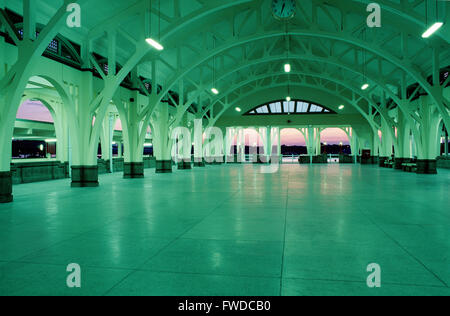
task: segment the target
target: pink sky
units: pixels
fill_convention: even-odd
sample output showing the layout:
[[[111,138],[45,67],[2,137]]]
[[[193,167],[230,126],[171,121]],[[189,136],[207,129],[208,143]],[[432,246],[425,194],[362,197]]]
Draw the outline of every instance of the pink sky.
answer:
[[[341,142],[346,145],[350,144],[349,143],[348,137],[344,131],[338,128],[328,128],[321,133],[321,143],[327,142],[329,144],[338,144]],[[294,129],[283,129],[281,132],[281,141],[282,145],[286,145],[290,146],[297,145],[305,146],[306,144],[305,140],[302,134],[298,130]]]
[[[53,122],[53,118],[47,108],[41,103],[37,101],[27,101],[18,109],[17,118],[20,119],[31,120],[45,122]],[[345,144],[349,144],[348,137],[343,130],[335,128],[329,128],[322,132],[321,136],[322,138],[322,143],[326,142],[329,144],[339,144],[341,141]],[[282,145],[289,145],[287,146],[298,145],[305,146],[305,141],[303,135],[297,130],[292,128],[290,129],[283,129],[281,132],[281,141]],[[116,124],[115,130],[123,130],[119,119]],[[250,129],[245,131],[250,133]]]
[[[42,122],[46,122],[53,123],[53,119],[49,111],[41,102],[37,101],[25,101],[19,108],[16,118],[19,119],[30,120]],[[116,123],[115,130],[121,131],[122,129],[121,121],[119,119]]]

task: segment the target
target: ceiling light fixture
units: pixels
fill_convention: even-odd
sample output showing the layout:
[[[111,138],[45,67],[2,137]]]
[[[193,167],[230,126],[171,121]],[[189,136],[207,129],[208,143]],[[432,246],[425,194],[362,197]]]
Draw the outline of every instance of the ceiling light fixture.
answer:
[[[339,110],[342,110],[346,107],[344,105],[340,105],[339,108]]]
[[[240,112],[243,110],[241,108],[237,107],[235,108],[236,112]]]
[[[439,4],[437,0],[436,0],[435,21],[438,21],[433,24],[422,34],[422,38],[424,38],[425,39],[430,37],[442,27],[444,23],[443,22],[439,22]],[[428,20],[428,9],[429,11],[428,4],[428,0],[425,5],[426,5],[426,11],[425,9],[426,19],[426,25],[429,25]]]
[[[212,75],[213,87],[211,90],[212,93],[216,95],[220,94],[219,93],[218,89],[214,87],[218,86],[217,85],[216,70],[216,55],[214,55],[213,60],[213,66]],[[213,50],[217,49],[216,48],[216,38],[213,34]]]
[[[164,48],[160,43],[155,40],[151,38],[147,38],[146,41],[147,43],[157,50],[160,51],[164,50]]]
[[[161,9],[160,0],[159,3],[159,19],[158,23],[159,27],[158,34],[158,40],[154,39],[151,35],[152,21],[152,2],[150,1],[148,10],[149,17],[149,21],[146,21],[147,36],[146,41],[148,44],[157,50],[160,51],[164,50],[164,46],[160,44],[161,36]]]
[[[440,29],[443,25],[443,23],[441,22],[436,22],[423,33],[422,38],[428,38]]]
[[[288,81],[287,94],[286,101],[288,102],[287,107],[288,113],[286,114],[290,115],[290,103],[292,99],[290,95],[291,95],[290,88],[290,77],[289,73],[291,72],[291,65],[288,63],[286,63],[284,67],[285,68],[285,72],[288,73]],[[288,23],[286,20],[285,28],[286,42],[286,46],[287,58],[289,61],[290,45],[290,39],[288,27]]]
[[[370,85],[366,83],[367,84],[365,84],[360,88],[363,90],[367,90],[368,89]]]
[[[291,71],[291,66],[288,62],[286,65],[285,63],[284,69],[286,73],[290,73]]]

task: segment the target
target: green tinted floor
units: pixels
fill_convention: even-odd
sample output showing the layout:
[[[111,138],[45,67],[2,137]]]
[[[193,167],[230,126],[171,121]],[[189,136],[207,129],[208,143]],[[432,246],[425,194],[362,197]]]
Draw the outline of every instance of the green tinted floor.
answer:
[[[15,186],[15,203],[0,206],[0,295],[262,295],[450,295],[450,223],[449,196],[450,172],[442,169],[438,176],[423,176],[374,167],[348,166],[312,166],[284,165],[276,174],[262,174],[257,166],[214,166],[166,175],[156,175],[153,170],[147,170],[146,179],[124,180],[120,174],[101,176],[101,187],[92,189],[71,189],[67,180]],[[66,285],[66,266],[71,263],[80,264],[82,271],[82,289],[69,289]],[[366,284],[367,266],[372,263],[380,264],[382,271],[382,289],[369,289]]]

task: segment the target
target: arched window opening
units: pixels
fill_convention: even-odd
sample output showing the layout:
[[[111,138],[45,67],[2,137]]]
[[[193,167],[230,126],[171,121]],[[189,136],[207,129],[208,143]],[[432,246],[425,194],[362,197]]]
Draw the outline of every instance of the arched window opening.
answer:
[[[56,149],[57,145],[57,141],[53,116],[49,109],[42,102],[35,100],[26,100],[19,108],[16,116],[16,120],[12,145],[12,159],[49,159],[56,158],[57,153]]]
[[[306,141],[304,136],[298,129],[292,128],[281,129],[280,135],[281,145],[281,153],[283,157],[283,163],[298,163],[298,158],[303,155],[307,155],[308,151],[307,152]]]

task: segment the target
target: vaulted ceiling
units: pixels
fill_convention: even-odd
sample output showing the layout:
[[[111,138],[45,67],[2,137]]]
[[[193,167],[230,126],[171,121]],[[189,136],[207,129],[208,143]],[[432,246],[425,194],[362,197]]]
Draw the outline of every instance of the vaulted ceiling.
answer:
[[[158,40],[165,48],[162,52],[151,51],[136,62],[138,73],[168,90],[177,91],[187,99],[194,98],[201,106],[199,113],[209,119],[233,113],[235,105],[245,105],[244,112],[257,105],[244,101],[246,97],[277,87],[278,94],[273,100],[286,97],[288,86],[298,87],[326,95],[333,94],[337,96],[336,103],[322,104],[337,112],[339,105],[344,103],[353,108],[350,112],[369,117],[383,108],[382,98],[400,98],[402,88],[418,83],[425,93],[430,88],[427,80],[434,70],[450,66],[450,28],[447,24],[430,39],[423,39],[421,35],[436,20],[447,21],[450,16],[450,5],[448,1],[404,0],[380,0],[382,27],[370,29],[367,25],[367,5],[374,1],[352,0],[297,0],[296,16],[287,21],[274,18],[270,0],[148,0],[144,1],[126,0],[79,1],[82,8],[82,27],[78,29],[63,28],[59,34],[82,46],[89,43],[95,52],[104,56],[108,55],[108,42],[105,32],[117,30],[117,60],[124,65],[140,45],[146,45],[145,38],[149,36]],[[64,1],[39,1],[38,23],[45,24]],[[7,7],[21,15],[22,0],[6,0]],[[288,62],[293,68],[290,74],[284,72],[283,65]],[[210,92],[213,87],[219,90],[218,96]],[[367,90],[360,89],[364,83],[370,84]],[[297,99],[302,99],[303,95],[291,95]]]

